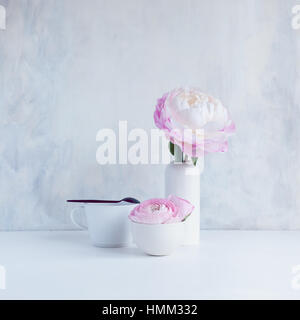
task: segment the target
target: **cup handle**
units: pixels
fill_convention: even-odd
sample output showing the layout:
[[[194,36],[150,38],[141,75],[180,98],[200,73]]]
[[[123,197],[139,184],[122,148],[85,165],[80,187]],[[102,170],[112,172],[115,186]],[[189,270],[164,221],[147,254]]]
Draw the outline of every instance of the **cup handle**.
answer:
[[[81,212],[78,210],[85,207],[83,206],[79,206],[77,207],[76,207],[71,210],[70,217],[73,224],[81,229],[87,230],[88,229],[87,226],[84,225],[76,221],[76,213],[77,213]]]

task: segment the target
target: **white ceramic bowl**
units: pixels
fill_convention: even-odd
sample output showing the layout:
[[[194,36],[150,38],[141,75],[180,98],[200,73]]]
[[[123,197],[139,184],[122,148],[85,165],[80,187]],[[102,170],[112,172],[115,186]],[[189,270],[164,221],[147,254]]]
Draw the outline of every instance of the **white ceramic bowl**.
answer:
[[[131,221],[131,228],[134,241],[139,248],[146,253],[150,255],[161,256],[165,255],[169,255],[178,247],[182,244],[184,231],[184,222],[177,223],[163,224],[144,224],[138,223]]]

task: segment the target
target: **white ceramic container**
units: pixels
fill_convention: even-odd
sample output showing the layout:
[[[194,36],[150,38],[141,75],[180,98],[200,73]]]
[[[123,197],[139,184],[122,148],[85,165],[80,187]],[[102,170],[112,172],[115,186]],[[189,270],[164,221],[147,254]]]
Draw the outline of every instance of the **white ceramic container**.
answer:
[[[124,247],[130,245],[132,242],[132,238],[130,230],[130,225],[128,217],[129,213],[137,204],[110,204],[88,203],[74,208],[71,212],[71,221],[77,226],[82,229],[88,229],[91,241],[95,246],[104,247]],[[86,215],[87,226],[82,224],[77,217],[75,216],[81,212],[83,207]]]
[[[134,241],[139,248],[147,254],[151,255],[158,256],[170,255],[175,249],[179,247],[182,243],[184,232],[184,222],[179,223],[161,224],[143,224],[130,221]]]
[[[172,194],[187,200],[191,202],[195,207],[192,214],[188,217],[185,223],[184,228],[184,232],[183,245],[195,245],[199,244],[200,238],[200,177],[203,170],[203,159],[199,158],[196,167],[191,162],[185,163],[176,163],[172,162],[166,167],[165,176],[165,196]]]

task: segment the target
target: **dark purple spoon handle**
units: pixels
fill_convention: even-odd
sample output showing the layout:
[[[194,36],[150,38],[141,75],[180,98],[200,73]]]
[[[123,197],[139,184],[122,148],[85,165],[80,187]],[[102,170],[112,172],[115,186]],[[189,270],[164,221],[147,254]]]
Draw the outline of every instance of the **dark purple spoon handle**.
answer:
[[[90,199],[84,200],[67,200],[67,202],[84,203],[117,203],[124,202],[135,203],[137,204],[141,202],[135,198],[127,197],[120,200],[94,200]]]

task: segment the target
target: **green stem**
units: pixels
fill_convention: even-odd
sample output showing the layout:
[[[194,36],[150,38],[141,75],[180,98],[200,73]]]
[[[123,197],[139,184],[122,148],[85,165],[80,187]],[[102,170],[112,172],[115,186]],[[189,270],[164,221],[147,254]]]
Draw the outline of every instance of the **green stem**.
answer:
[[[194,165],[195,167],[198,159],[197,157],[193,157],[191,158]]]
[[[175,144],[174,147],[174,151],[175,163],[182,163],[183,161],[183,153],[181,149],[178,145]]]

